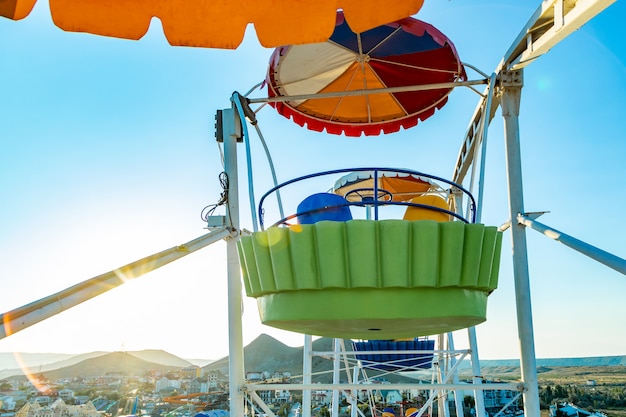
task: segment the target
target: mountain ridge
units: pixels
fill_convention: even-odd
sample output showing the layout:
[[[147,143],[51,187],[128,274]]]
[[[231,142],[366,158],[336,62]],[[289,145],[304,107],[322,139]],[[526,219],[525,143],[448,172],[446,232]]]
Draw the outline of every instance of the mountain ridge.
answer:
[[[17,364],[16,368],[0,369],[0,379],[18,375],[23,375],[27,373],[40,373],[47,374],[61,369],[70,368],[89,360],[121,352],[94,351],[89,353],[77,354],[70,356],[66,356],[67,354],[36,354],[28,353],[24,354],[20,353],[0,353],[0,363],[12,363],[7,360],[1,361],[3,355],[9,355],[13,356],[13,363]],[[124,352],[143,361],[153,364],[153,367],[164,366],[174,369],[191,366],[191,362],[180,358],[163,350],[153,350],[145,350]],[[48,357],[56,357],[53,355],[57,355],[65,359],[46,364],[34,365],[29,365],[27,360],[35,358],[35,360]],[[19,363],[21,360],[23,368]]]
[[[290,347],[268,335],[262,334],[244,348],[244,369],[248,371],[289,372],[294,376],[300,375],[302,371],[302,363],[303,347]],[[604,356],[572,358],[538,358],[537,367],[578,367],[601,366],[626,366],[626,355],[621,356]],[[506,368],[506,373],[513,373],[520,368],[519,360],[514,359],[490,360],[481,360],[480,364],[485,374],[493,374]],[[317,382],[330,382],[330,370],[332,366],[332,362],[316,355],[313,359],[313,373],[328,373],[327,377],[318,377]],[[325,338],[320,338],[313,341],[312,351],[329,352],[333,350],[332,345],[333,339]],[[218,370],[223,373],[228,373],[228,355],[204,367],[205,370]],[[466,360],[460,364],[460,370],[467,370],[471,368],[470,361]],[[346,349],[352,350],[351,341],[344,338]],[[283,359],[278,362],[277,357]]]
[[[45,372],[43,372],[44,376],[50,380],[55,380],[79,377],[95,377],[110,374],[133,376],[134,375],[141,375],[152,369],[159,369],[165,371],[175,371],[181,368],[182,361],[179,357],[176,365],[168,365],[152,362],[141,358],[130,352],[115,352],[87,359],[73,365]],[[154,351],[146,355],[148,357],[156,357]],[[189,362],[184,361],[187,365],[182,366],[189,366]]]
[[[78,354],[26,353],[0,353],[0,379],[18,375],[24,375],[18,361],[20,361],[28,368],[28,372],[43,373],[49,375],[81,373],[80,366],[91,371],[97,369],[104,374],[109,365],[111,369],[120,368],[107,360],[107,355],[124,353],[146,363],[139,363],[130,358],[124,357],[131,370],[153,369],[157,368],[173,370],[193,365],[195,360],[186,360],[162,350],[154,349],[124,352],[108,352],[100,351]],[[261,334],[244,348],[245,370],[249,372],[288,372],[297,377],[302,371],[303,346],[291,347],[266,334]],[[596,366],[626,366],[626,355],[620,356],[601,356],[566,358],[537,358],[537,367],[573,367]],[[481,361],[481,368],[519,368],[519,359],[490,359]],[[206,370],[216,370],[228,374],[228,355],[200,367]],[[328,374],[332,366],[332,361],[319,357],[313,357],[314,373]],[[333,350],[332,346],[333,338],[319,338],[313,341],[313,351],[329,352]],[[45,359],[50,360],[55,357],[63,360],[45,364],[40,363]],[[351,350],[351,340],[344,340],[346,349]],[[325,382],[330,376],[318,376],[319,382]],[[465,360],[460,367],[464,369],[471,365]],[[18,364],[13,368],[7,368],[6,364]],[[104,356],[99,362],[88,361]],[[71,368],[61,372],[53,372],[64,368]],[[123,357],[118,355],[118,359]]]

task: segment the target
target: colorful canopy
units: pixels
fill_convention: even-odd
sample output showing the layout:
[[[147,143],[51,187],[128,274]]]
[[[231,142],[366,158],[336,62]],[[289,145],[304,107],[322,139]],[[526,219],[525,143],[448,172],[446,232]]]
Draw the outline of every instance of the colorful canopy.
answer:
[[[443,192],[442,188],[427,178],[411,174],[389,171],[379,171],[376,176],[377,180],[378,197],[383,199],[387,198],[384,194],[390,193],[389,199],[392,201],[408,201],[415,197],[428,192]],[[375,184],[374,177],[374,171],[356,171],[343,176],[336,181],[332,190],[333,193],[343,196],[349,201],[360,201],[365,197],[373,197]]]
[[[265,47],[326,41],[334,30],[336,9],[343,9],[351,27],[360,32],[382,24],[415,14],[420,10],[423,0],[388,0],[382,8],[377,0],[318,0],[312,1],[276,0],[242,0],[238,1],[214,0],[210,1],[200,0],[50,0],[51,13],[55,24],[64,30],[137,40],[145,35],[154,16],[161,20],[166,37],[171,45],[234,49],[241,43],[248,23],[254,23],[260,43]],[[0,0],[0,15],[15,20],[23,19],[31,12],[36,0]]]
[[[466,74],[455,49],[450,40],[433,26],[413,18],[406,18],[359,33],[352,30],[343,14],[338,12],[336,28],[328,42],[304,45],[291,45],[277,48],[271,57],[268,73],[268,96],[273,97],[277,96],[294,97],[290,100],[273,104],[279,113],[312,130],[352,136],[397,132],[401,127],[408,128],[429,117],[446,103],[448,94],[453,90],[450,86],[420,91],[405,91],[416,86],[451,82],[466,79]],[[376,92],[372,89],[395,88],[395,92]],[[302,96],[321,93],[325,98],[311,98]]]

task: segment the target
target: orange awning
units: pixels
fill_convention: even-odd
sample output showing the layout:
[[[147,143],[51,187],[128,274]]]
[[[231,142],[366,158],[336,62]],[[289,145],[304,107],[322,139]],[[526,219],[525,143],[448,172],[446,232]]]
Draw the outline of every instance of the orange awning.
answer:
[[[171,45],[234,49],[242,42],[246,26],[250,23],[254,24],[259,41],[265,47],[275,47],[283,45],[324,42],[331,36],[335,27],[337,9],[343,9],[345,17],[353,31],[360,32],[418,13],[424,0],[387,0],[383,4],[378,0],[148,0],[49,0],[53,22],[60,28],[67,31],[84,32],[111,37],[138,40],[147,33],[152,17],[161,19],[165,36]],[[0,0],[0,15],[15,20],[23,19],[31,12],[36,0]]]

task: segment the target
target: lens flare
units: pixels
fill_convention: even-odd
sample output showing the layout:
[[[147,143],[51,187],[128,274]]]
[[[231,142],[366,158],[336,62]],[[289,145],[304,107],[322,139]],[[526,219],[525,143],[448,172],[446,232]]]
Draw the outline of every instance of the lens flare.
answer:
[[[13,352],[13,355],[21,370],[24,375],[32,385],[36,389],[43,394],[49,390],[49,386],[36,375],[31,370],[25,363],[20,353],[18,352]]]

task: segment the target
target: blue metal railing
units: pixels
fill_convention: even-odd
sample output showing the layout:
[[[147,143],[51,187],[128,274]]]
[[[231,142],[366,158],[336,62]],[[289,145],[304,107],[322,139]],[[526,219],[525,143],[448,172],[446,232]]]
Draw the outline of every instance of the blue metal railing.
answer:
[[[392,206],[417,207],[445,213],[461,221],[474,224],[476,216],[476,205],[475,200],[471,193],[462,186],[451,181],[434,175],[412,170],[395,168],[364,167],[362,168],[348,168],[331,170],[314,173],[294,178],[273,187],[260,197],[258,208],[258,218],[261,230],[264,230],[265,214],[263,205],[268,197],[289,185],[319,177],[345,173],[372,172],[373,187],[363,188],[352,188],[351,191],[360,190],[371,190],[374,197],[352,202],[348,201],[344,204],[340,204],[324,207],[330,209],[345,206],[368,206],[374,208],[374,220],[379,220],[379,208],[385,206]],[[451,191],[454,195],[458,190],[467,198],[469,210],[468,219],[457,213],[452,211],[426,204],[414,203],[407,201],[395,201],[377,198],[381,196],[394,195],[389,191],[379,187],[379,178],[383,176],[389,178],[389,173],[404,175],[415,176],[433,181],[436,186],[442,191]],[[272,226],[284,224],[300,215],[305,214],[296,212],[275,222]],[[445,188],[440,185],[444,184]]]

